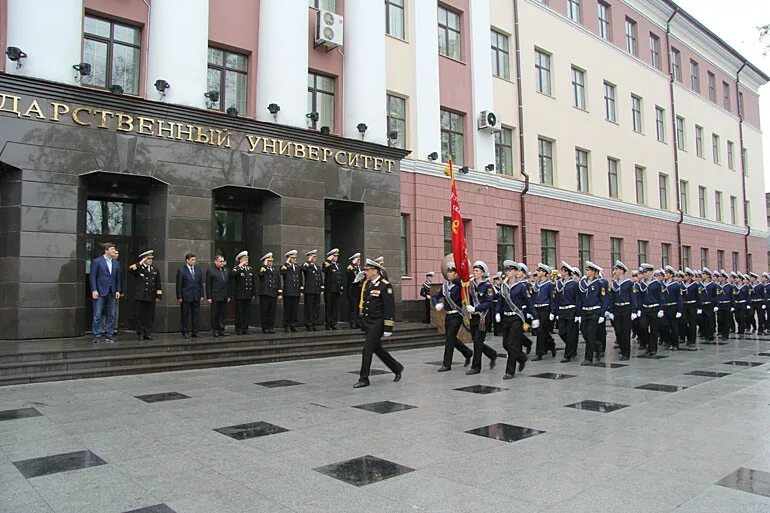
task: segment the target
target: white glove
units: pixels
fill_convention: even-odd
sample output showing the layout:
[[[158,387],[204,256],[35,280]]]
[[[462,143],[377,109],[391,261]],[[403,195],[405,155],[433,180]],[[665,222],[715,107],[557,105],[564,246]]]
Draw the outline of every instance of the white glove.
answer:
[[[468,305],[467,304],[466,309],[469,313],[474,313],[475,311],[475,307],[472,305]]]
[[[747,305],[747,310],[751,310],[752,306],[751,308],[751,305]]]
[[[539,326],[540,325],[539,320],[535,319],[537,320],[533,320],[531,326],[533,329],[537,329]]]
[[[762,306],[762,310],[766,310],[766,305],[763,304]]]
[[[675,318],[679,319],[680,317],[681,319],[682,315],[680,312],[677,312],[675,316]]]
[[[435,306],[435,310],[439,312],[443,310],[444,306],[444,304],[442,303],[437,303]]]
[[[495,313],[495,322],[500,323],[501,321],[501,316],[498,312],[496,315]]]
[[[696,312],[697,315],[701,315],[702,313],[702,309],[697,309]]]
[[[390,337],[392,334],[392,332],[384,332],[383,335],[385,337]]]
[[[718,312],[718,307],[714,307],[713,310],[715,313]]]
[[[577,316],[576,318],[575,316],[574,322],[579,323],[580,323],[582,319],[580,318],[582,317]]]
[[[550,321],[554,321],[556,318],[554,314],[552,313],[550,314],[549,315],[549,319]],[[763,307],[764,309],[764,306]]]
[[[659,310],[657,316],[659,318],[663,318],[664,316],[664,312],[661,310]]]
[[[604,316],[606,318],[607,318],[611,317],[612,313],[609,311],[605,311]]]
[[[601,324],[605,322],[605,318],[604,316],[600,316],[598,319],[598,324]]]
[[[614,317],[615,318],[613,313],[610,313],[608,316],[611,321],[614,321]]]
[[[733,308],[732,306],[730,309],[730,312],[734,312],[735,310],[734,306]]]
[[[532,320],[533,318],[533,316],[531,314],[527,313],[526,315],[527,319],[528,319]]]
[[[638,316],[637,315],[636,313],[632,313],[631,315],[631,319],[632,321],[636,320]]]

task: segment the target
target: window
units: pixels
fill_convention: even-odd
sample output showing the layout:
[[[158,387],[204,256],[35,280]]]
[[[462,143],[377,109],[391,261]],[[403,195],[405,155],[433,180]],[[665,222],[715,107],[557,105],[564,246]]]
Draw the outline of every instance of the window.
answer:
[[[617,122],[616,107],[616,89],[615,85],[605,81],[604,86],[605,114],[607,120],[613,122]]]
[[[746,267],[747,271],[751,271],[753,266],[752,263],[752,253],[751,255],[750,253],[746,255]]]
[[[657,69],[661,69],[660,50],[660,38],[656,35],[650,32],[650,49],[651,65]]]
[[[317,120],[308,117],[308,128],[316,130],[327,125],[333,133],[334,128],[335,92],[335,78],[311,72],[308,75],[308,113],[318,113]]]
[[[336,12],[336,0],[308,0],[308,5],[313,8],[321,10],[325,10],[333,12]]]
[[[459,60],[461,59],[461,35],[460,14],[449,10],[439,5],[438,10],[438,24],[439,54],[448,57]]]
[[[571,69],[572,86],[573,106],[585,110],[586,108],[585,85],[585,71],[573,66]]]
[[[513,130],[502,126],[501,130],[494,134],[495,148],[495,164],[497,172],[504,175],[513,176]]]
[[[401,246],[400,248],[401,252],[401,276],[409,276],[409,270],[409,214],[401,214],[400,238]]]
[[[388,145],[392,147],[402,148],[406,148],[406,100],[400,97],[388,94],[386,97],[387,105],[387,128],[389,136],[388,139]],[[390,135],[396,135],[392,139]]]
[[[668,210],[668,176],[661,173],[659,176],[659,197],[660,209],[664,210]]]
[[[553,142],[546,139],[538,138],[538,158],[540,179],[540,183],[549,185],[553,185]]]
[[[622,262],[622,250],[623,238],[610,238],[611,253],[610,256],[610,264],[613,265],[616,261],[621,260]]]
[[[441,110],[441,143],[442,161],[447,162],[451,158],[456,166],[464,166],[464,115],[448,111]]]
[[[709,263],[709,249],[707,248],[701,248],[700,251],[700,264],[701,268],[708,267]]]
[[[724,250],[717,250],[717,267],[719,270],[724,269]]]
[[[643,133],[642,106],[642,99],[635,95],[631,95],[632,113],[632,120],[633,130],[638,133]]]
[[[635,182],[636,200],[637,204],[643,205],[646,204],[645,183],[646,185],[646,171],[644,167],[639,166],[635,166]]]
[[[541,261],[547,265],[554,267],[556,266],[557,254],[557,238],[558,232],[549,230],[541,230]]]
[[[743,92],[739,91],[738,94],[738,114],[743,117],[744,111],[744,99]]]
[[[538,92],[548,95],[551,95],[551,58],[550,54],[536,48],[535,53],[536,87]]]
[[[577,190],[581,192],[589,192],[588,171],[588,152],[577,148],[575,152],[576,156],[577,186]]]
[[[586,234],[578,234],[578,243],[579,263],[579,267],[582,273],[586,267],[586,262],[591,260],[591,245],[593,236]]]
[[[734,154],[734,144],[733,142],[728,140],[727,143],[727,161],[728,167],[731,171],[735,169]]]
[[[509,40],[508,36],[492,29],[491,34],[492,66],[494,76],[495,76],[505,79],[510,79],[510,65],[509,44]]]
[[[746,200],[744,203],[745,223],[746,226],[750,226],[751,222],[751,218],[750,214],[751,210],[750,201]]]
[[[443,229],[444,235],[444,255],[452,254],[451,237],[451,218],[447,217],[444,217]]]
[[[730,90],[730,86],[727,82],[723,82],[722,86],[723,92],[723,106],[725,110],[731,111]]]
[[[707,191],[705,187],[699,185],[699,199],[698,197],[699,205],[699,215],[702,219],[707,217]]]
[[[396,38],[405,39],[405,17],[404,0],[385,0],[386,14],[386,33]]]
[[[684,180],[680,180],[680,208],[685,215],[689,214],[689,205],[688,182]]]
[[[616,159],[608,157],[607,161],[608,165],[608,189],[609,197],[617,199],[619,195],[618,192],[618,167],[619,161]]]
[[[666,265],[670,265],[670,261],[671,245],[670,243],[662,243],[661,245],[662,259],[662,266],[665,267]]]
[[[710,71],[707,72],[708,82],[708,94],[709,100],[715,103],[717,102],[716,93],[716,81],[715,74]]]
[[[735,225],[736,223],[737,225],[737,198],[734,196],[730,196],[730,206],[731,224]]]
[[[732,252],[732,271],[737,271],[738,269],[739,253],[737,252]]]
[[[720,137],[716,134],[712,134],[712,150],[713,160],[715,164],[721,164],[720,157]]]
[[[673,47],[671,49],[671,71],[674,77],[677,82],[682,82],[681,65],[681,55],[679,50]]]
[[[657,140],[661,142],[665,142],[665,111],[663,108],[656,106],[656,130]]]
[[[647,263],[648,259],[648,255],[649,241],[639,240],[638,243],[638,266],[640,266],[644,263]]]
[[[743,148],[741,152],[741,163],[742,171],[744,175],[748,176],[748,158],[747,149]]]
[[[218,101],[214,102],[209,99],[208,104],[210,109],[224,111],[232,107],[236,108],[241,115],[245,115],[247,109],[248,83],[247,67],[248,57],[244,55],[215,48],[208,47],[208,66],[207,91],[219,91]]]
[[[503,269],[503,262],[506,260],[515,260],[515,229],[513,226],[501,225],[497,225],[497,259],[498,269]]]
[[[703,158],[703,127],[697,125],[695,126],[696,148],[696,154],[698,157]]]
[[[715,191],[715,217],[716,221],[721,222],[723,221],[722,192],[721,191]]]
[[[691,59],[690,62],[691,86],[692,90],[700,94],[700,84],[699,65],[697,61]]]
[[[611,24],[610,19],[611,13],[611,9],[609,5],[599,0],[598,5],[599,36],[603,39],[610,41],[611,39]]]
[[[141,29],[132,26],[86,15],[84,19],[83,61],[92,65],[91,75],[81,77],[82,83],[87,85],[104,88],[108,88],[113,85],[122,85],[125,94],[138,95],[139,91]]]
[[[689,246],[682,246],[681,251],[682,249],[681,261],[682,263],[682,267],[689,267],[690,265],[691,253],[691,247]]]
[[[630,54],[634,56],[638,56],[638,42],[637,23],[633,19],[626,17],[625,20],[625,32],[627,51]]]
[[[581,9],[580,0],[568,0],[567,5],[567,12],[568,18],[572,21],[576,23],[581,23]]]
[[[685,119],[680,116],[676,116],[676,138],[677,148],[681,150],[685,150],[685,140],[686,136],[685,127]]]

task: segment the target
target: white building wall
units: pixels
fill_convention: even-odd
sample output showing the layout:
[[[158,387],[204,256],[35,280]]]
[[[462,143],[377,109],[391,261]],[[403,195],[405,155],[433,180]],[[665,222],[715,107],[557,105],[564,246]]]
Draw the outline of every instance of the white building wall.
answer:
[[[411,107],[415,118],[415,136],[414,157],[420,160],[426,160],[428,154],[434,152],[441,154],[440,123],[440,100],[439,77],[438,48],[438,20],[436,3],[428,1],[413,2],[412,22],[410,26],[415,56],[414,61],[415,97]]]
[[[476,121],[483,110],[494,110],[493,79],[490,55],[490,5],[489,0],[482,0],[470,3],[470,37],[473,110],[470,114],[473,121],[472,127],[475,161],[471,163],[476,170],[483,170],[487,164],[495,163],[494,137],[491,132],[481,131],[476,128]]]

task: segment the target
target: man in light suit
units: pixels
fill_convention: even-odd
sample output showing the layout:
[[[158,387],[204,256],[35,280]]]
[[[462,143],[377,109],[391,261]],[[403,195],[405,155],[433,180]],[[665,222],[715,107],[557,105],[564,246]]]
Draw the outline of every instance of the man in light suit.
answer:
[[[203,276],[200,270],[196,265],[196,255],[188,252],[185,256],[185,264],[178,269],[176,275],[176,291],[177,299],[181,306],[181,334],[185,339],[198,337],[198,333],[200,309],[200,303],[204,298],[204,291]]]
[[[116,301],[122,296],[122,289],[120,265],[117,259],[117,251],[113,243],[105,243],[102,247],[104,252],[102,256],[92,260],[89,274],[91,294],[93,301],[93,343],[98,344],[103,338],[106,343],[114,343]]]

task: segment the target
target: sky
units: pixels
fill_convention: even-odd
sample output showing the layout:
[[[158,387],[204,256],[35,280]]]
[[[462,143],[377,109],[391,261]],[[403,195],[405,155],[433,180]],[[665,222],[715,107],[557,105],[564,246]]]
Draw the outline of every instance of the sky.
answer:
[[[675,0],[675,2],[734,48],[764,73],[770,76],[770,47],[767,51],[767,56],[763,55],[764,46],[770,45],[770,38],[766,38],[764,44],[759,39],[758,26],[770,24],[770,0]],[[763,132],[764,185],[766,192],[770,192],[770,83],[760,88],[760,114]]]

